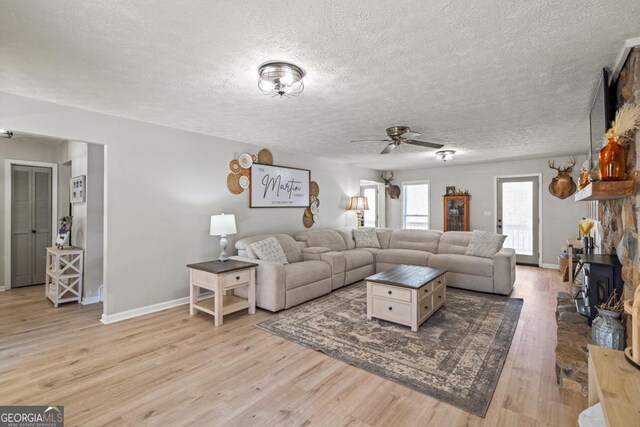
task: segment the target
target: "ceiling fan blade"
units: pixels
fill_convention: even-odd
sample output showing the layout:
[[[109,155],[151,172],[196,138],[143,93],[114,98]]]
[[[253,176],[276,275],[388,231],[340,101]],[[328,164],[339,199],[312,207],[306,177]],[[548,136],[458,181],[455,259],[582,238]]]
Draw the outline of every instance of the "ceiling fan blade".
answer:
[[[413,145],[437,149],[444,147],[444,144],[435,143],[423,141],[409,139],[403,142]]]
[[[392,140],[388,139],[385,139],[383,140],[351,140],[350,142],[384,142],[388,142]]]
[[[395,142],[391,142],[384,148],[380,154],[387,154],[394,150],[397,146],[398,144]]]

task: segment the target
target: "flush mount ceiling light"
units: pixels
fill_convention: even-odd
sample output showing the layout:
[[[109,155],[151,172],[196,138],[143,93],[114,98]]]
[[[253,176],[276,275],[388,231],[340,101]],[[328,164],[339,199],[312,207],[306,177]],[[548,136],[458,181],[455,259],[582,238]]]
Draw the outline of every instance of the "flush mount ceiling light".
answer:
[[[13,132],[4,129],[0,129],[0,137],[8,138],[12,138],[13,134]]]
[[[454,158],[456,152],[453,150],[440,150],[435,153],[436,157],[436,159],[440,160],[444,162],[448,162]]]
[[[307,74],[299,67],[290,63],[279,61],[268,62],[260,66],[258,70],[259,76],[258,87],[263,93],[274,97],[279,95],[281,97],[285,96],[288,97],[298,96],[304,89],[303,77]]]

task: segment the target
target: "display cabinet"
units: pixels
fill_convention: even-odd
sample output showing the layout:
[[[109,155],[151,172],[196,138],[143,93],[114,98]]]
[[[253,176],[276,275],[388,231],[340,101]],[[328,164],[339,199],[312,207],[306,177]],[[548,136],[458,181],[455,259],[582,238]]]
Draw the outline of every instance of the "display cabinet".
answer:
[[[444,231],[470,231],[469,214],[469,207],[470,195],[443,195],[444,217]]]

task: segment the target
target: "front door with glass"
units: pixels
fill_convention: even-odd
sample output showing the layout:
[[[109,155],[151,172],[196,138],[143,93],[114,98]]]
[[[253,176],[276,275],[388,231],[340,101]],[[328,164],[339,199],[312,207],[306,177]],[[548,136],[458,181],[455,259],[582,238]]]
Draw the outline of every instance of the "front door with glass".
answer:
[[[524,177],[497,178],[497,220],[496,231],[507,236],[503,247],[512,248],[516,251],[516,261],[520,264],[539,265],[539,182],[539,176],[528,176]]]

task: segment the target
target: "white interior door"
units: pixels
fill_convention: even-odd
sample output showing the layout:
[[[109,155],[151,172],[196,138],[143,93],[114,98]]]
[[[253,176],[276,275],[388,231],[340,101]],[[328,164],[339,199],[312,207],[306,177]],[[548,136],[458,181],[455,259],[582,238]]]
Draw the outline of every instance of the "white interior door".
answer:
[[[512,248],[516,251],[516,261],[522,264],[539,265],[540,260],[539,241],[539,176],[529,176],[525,177],[497,178],[497,220],[496,231],[507,236],[503,247]]]

